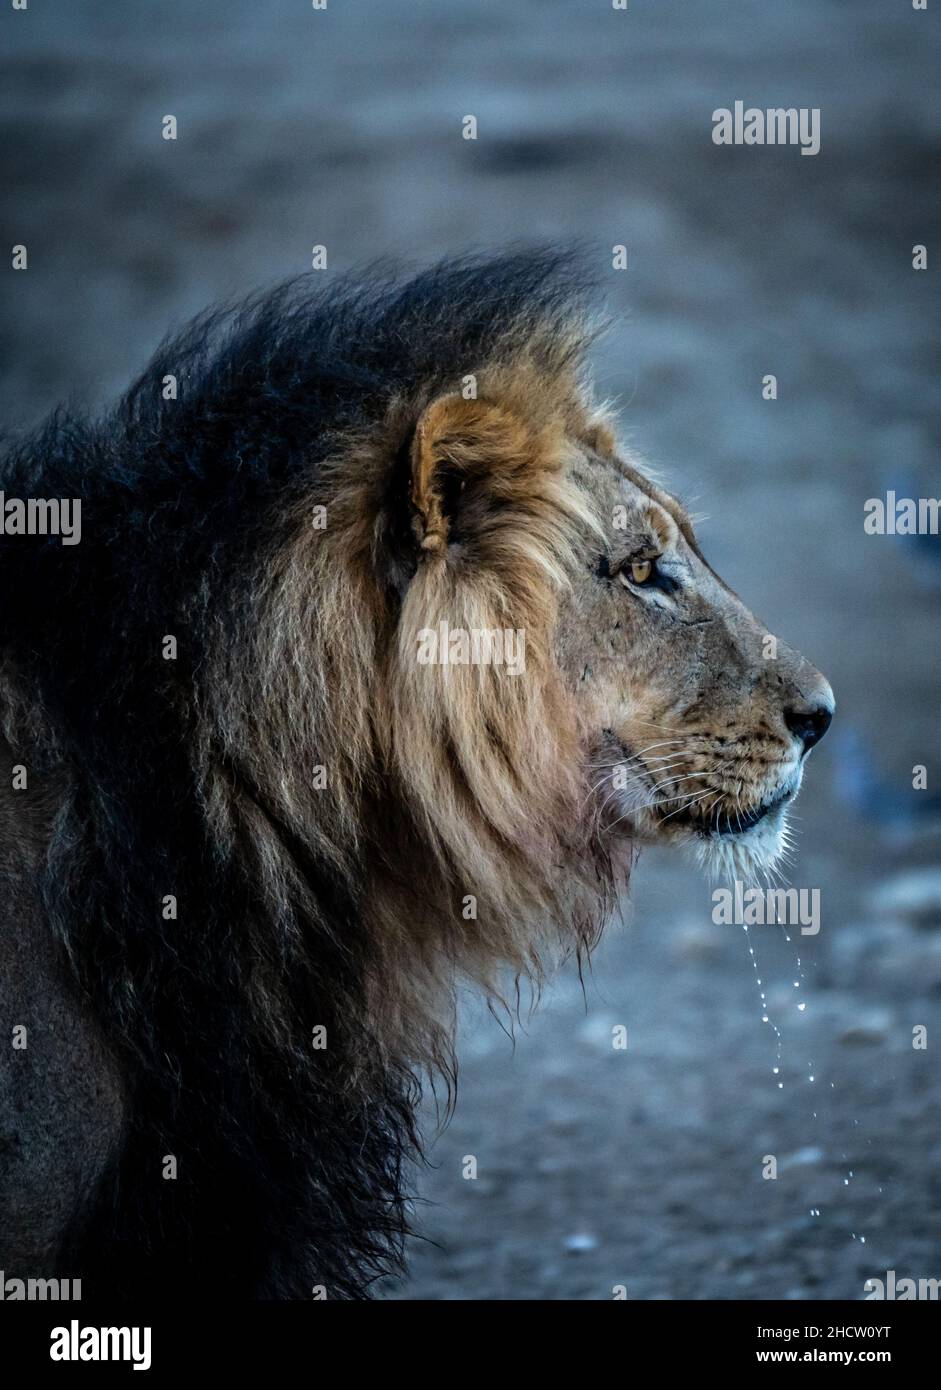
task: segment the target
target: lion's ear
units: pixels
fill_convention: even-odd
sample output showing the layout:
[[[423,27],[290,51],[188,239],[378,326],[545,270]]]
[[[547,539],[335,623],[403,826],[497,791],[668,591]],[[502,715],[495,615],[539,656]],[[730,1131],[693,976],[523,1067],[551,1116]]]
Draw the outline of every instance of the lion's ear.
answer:
[[[503,408],[481,400],[469,400],[456,393],[438,397],[425,408],[418,422],[412,443],[410,495],[414,533],[424,550],[441,550],[446,546],[453,527],[460,494],[468,480],[519,463],[526,450],[527,434],[522,424]]]

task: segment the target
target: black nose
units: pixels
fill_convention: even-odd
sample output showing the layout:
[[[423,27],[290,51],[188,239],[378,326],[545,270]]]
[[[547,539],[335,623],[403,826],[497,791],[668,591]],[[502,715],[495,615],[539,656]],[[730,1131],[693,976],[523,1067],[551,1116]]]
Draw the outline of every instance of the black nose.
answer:
[[[832,720],[832,710],[824,705],[810,710],[786,709],[784,713],[785,722],[789,731],[802,741],[806,752],[816,745],[826,733]]]

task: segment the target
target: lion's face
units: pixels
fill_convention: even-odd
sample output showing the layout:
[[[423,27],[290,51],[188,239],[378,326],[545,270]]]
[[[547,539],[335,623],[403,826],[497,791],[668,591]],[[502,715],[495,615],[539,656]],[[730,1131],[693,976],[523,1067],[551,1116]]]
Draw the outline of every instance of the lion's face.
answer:
[[[557,657],[577,704],[590,753],[592,793],[607,832],[642,840],[692,842],[712,866],[743,873],[772,864],[786,845],[786,808],[800,787],[805,756],[827,730],[835,703],[826,679],[799,654],[769,634],[703,558],[682,505],[617,458],[586,450],[573,466],[573,480],[589,496],[606,538],[585,564],[561,610],[556,637]]]
[[[618,863],[620,846],[648,840],[694,844],[707,865],[743,876],[771,866],[786,847],[786,807],[799,790],[806,754],[828,729],[834,706],[832,691],[820,672],[766,630],[705,561],[683,507],[625,460],[602,418],[589,415],[526,417],[534,396],[505,392],[500,404],[447,396],[430,405],[419,424],[412,451],[412,503],[421,557],[403,606],[399,638],[403,684],[398,727],[415,726],[406,746],[420,745],[459,751],[459,757],[438,761],[439,782],[422,790],[423,802],[440,806],[446,779],[449,799],[466,807],[468,787],[505,844],[569,836],[563,818],[576,816]],[[444,618],[457,630],[511,627],[526,636],[526,675],[487,663],[436,677],[412,658],[416,637]],[[559,862],[558,848],[547,842],[543,857]],[[401,772],[414,780],[414,758]],[[462,834],[468,822],[466,808],[457,824]]]

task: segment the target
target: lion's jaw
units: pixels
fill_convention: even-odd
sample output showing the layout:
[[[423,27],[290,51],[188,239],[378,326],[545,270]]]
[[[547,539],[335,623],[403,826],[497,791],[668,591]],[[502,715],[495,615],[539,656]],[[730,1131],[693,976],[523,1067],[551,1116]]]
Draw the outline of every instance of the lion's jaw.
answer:
[[[800,790],[803,774],[803,763],[777,768],[767,782],[756,786],[750,806],[730,811],[724,797],[707,794],[698,802],[697,792],[689,791],[690,803],[680,793],[668,798],[659,788],[656,774],[641,767],[641,760],[629,754],[615,761],[617,790],[611,799],[613,818],[608,817],[614,833],[629,833],[637,844],[664,843],[690,849],[705,872],[712,877],[751,882],[775,869],[792,845],[788,830],[788,809]]]

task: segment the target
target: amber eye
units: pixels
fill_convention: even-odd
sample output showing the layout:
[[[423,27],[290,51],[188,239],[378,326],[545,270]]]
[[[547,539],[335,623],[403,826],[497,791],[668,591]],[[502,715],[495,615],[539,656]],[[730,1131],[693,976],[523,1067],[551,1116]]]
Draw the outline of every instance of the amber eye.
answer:
[[[642,586],[648,583],[655,573],[655,563],[651,560],[633,560],[625,568],[619,571],[620,578],[625,585],[629,582],[638,586]]]

